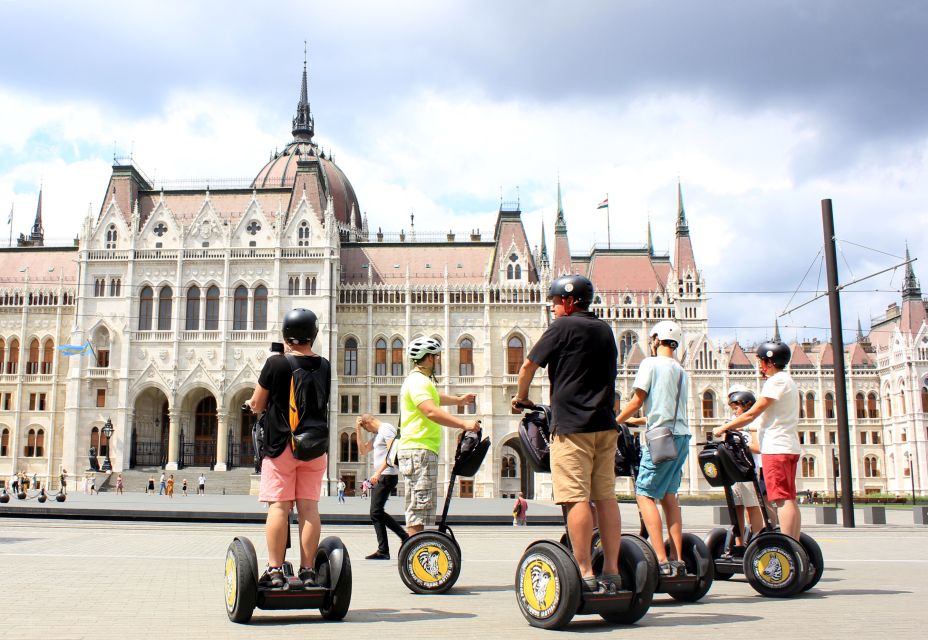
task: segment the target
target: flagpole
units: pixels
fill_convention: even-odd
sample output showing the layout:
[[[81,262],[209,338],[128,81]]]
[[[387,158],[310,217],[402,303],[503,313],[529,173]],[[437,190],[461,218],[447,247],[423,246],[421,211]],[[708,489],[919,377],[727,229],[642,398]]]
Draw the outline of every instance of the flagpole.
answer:
[[[607,248],[611,250],[611,230],[610,225],[611,227],[610,219],[611,217],[608,200],[608,193],[606,193],[606,198],[607,220]]]
[[[15,203],[11,205],[11,209],[8,220],[9,232],[9,246],[12,247],[12,227],[14,211]]]

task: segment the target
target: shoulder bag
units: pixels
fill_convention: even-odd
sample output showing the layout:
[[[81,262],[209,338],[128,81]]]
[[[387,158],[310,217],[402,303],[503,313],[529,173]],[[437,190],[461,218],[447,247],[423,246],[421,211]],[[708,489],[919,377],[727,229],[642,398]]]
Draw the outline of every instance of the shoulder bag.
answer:
[[[675,424],[678,413],[680,397],[682,390],[682,384],[684,372],[681,372],[678,384],[678,389],[674,417],[669,426],[660,426],[647,430],[645,436],[650,456],[654,464],[659,464],[676,459],[678,455],[674,440],[673,427]]]

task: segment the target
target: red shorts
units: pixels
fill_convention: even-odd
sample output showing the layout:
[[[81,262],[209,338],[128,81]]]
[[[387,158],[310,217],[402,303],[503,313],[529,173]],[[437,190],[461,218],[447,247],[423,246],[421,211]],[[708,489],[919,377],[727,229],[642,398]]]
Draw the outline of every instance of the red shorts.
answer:
[[[259,500],[263,502],[276,502],[306,499],[318,501],[320,497],[322,480],[327,468],[327,454],[308,461],[297,460],[293,455],[291,450],[288,446],[283,453],[275,458],[266,458],[262,461]]]
[[[762,454],[762,465],[768,500],[772,502],[780,500],[795,500],[797,495],[796,482],[796,476],[799,454]]]

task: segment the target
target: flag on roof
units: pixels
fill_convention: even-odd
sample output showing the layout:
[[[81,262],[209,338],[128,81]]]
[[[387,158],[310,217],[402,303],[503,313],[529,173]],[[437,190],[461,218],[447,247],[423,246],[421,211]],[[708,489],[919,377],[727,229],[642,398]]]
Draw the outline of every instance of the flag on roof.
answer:
[[[597,207],[597,209],[609,208],[608,207],[608,195]]]

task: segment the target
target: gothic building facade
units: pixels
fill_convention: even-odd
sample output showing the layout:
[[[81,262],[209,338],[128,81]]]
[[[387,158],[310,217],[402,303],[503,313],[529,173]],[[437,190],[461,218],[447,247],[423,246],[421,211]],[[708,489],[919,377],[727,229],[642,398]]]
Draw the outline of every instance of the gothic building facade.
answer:
[[[480,416],[494,446],[478,476],[460,483],[462,496],[551,496],[550,478],[532,474],[518,448],[517,416],[509,408],[520,364],[550,321],[545,296],[550,279],[566,272],[590,276],[598,292],[592,309],[613,328],[619,349],[619,400],[628,398],[650,326],[662,319],[677,319],[686,337],[682,358],[690,375],[689,420],[695,434],[684,483],[684,492],[708,491],[696,467],[696,442],[727,418],[726,393],[737,382],[758,390],[762,382],[750,351],[736,344],[716,345],[709,335],[706,278],[697,267],[680,187],[673,255],[655,252],[650,239],[639,246],[596,246],[583,255],[572,251],[559,186],[551,256],[544,238],[534,251],[524,230],[518,203],[502,203],[492,233],[421,233],[413,221],[400,232],[371,231],[348,177],[316,143],[305,70],[290,142],[245,183],[157,184],[130,160],[115,162],[101,210],[88,212],[75,247],[42,247],[41,200],[31,241],[0,252],[0,476],[22,470],[55,480],[61,469],[83,470],[89,446],[110,456],[114,469],[209,467],[220,473],[251,466],[251,418],[239,408],[253,390],[271,341],[279,340],[281,317],[294,306],[314,309],[322,324],[315,348],[334,363],[328,482],[341,478],[352,488],[373,471],[354,441],[355,416],[367,412],[398,421],[398,393],[408,366],[404,348],[416,336],[435,336],[447,349],[437,381],[446,393],[476,393],[476,404],[455,409]],[[847,350],[847,368],[855,489],[860,492],[897,492],[926,484],[928,392],[928,334],[924,301],[910,264],[902,301]],[[791,369],[803,393],[801,489],[825,491],[832,485],[836,427],[832,352],[827,344],[794,345]],[[454,433],[446,432],[441,474],[449,474]],[[549,391],[544,376],[537,376],[531,396],[543,400]],[[108,419],[115,428],[110,442],[101,432]],[[61,345],[73,345],[79,353],[65,357]],[[631,490],[625,479],[617,481],[617,491]]]

